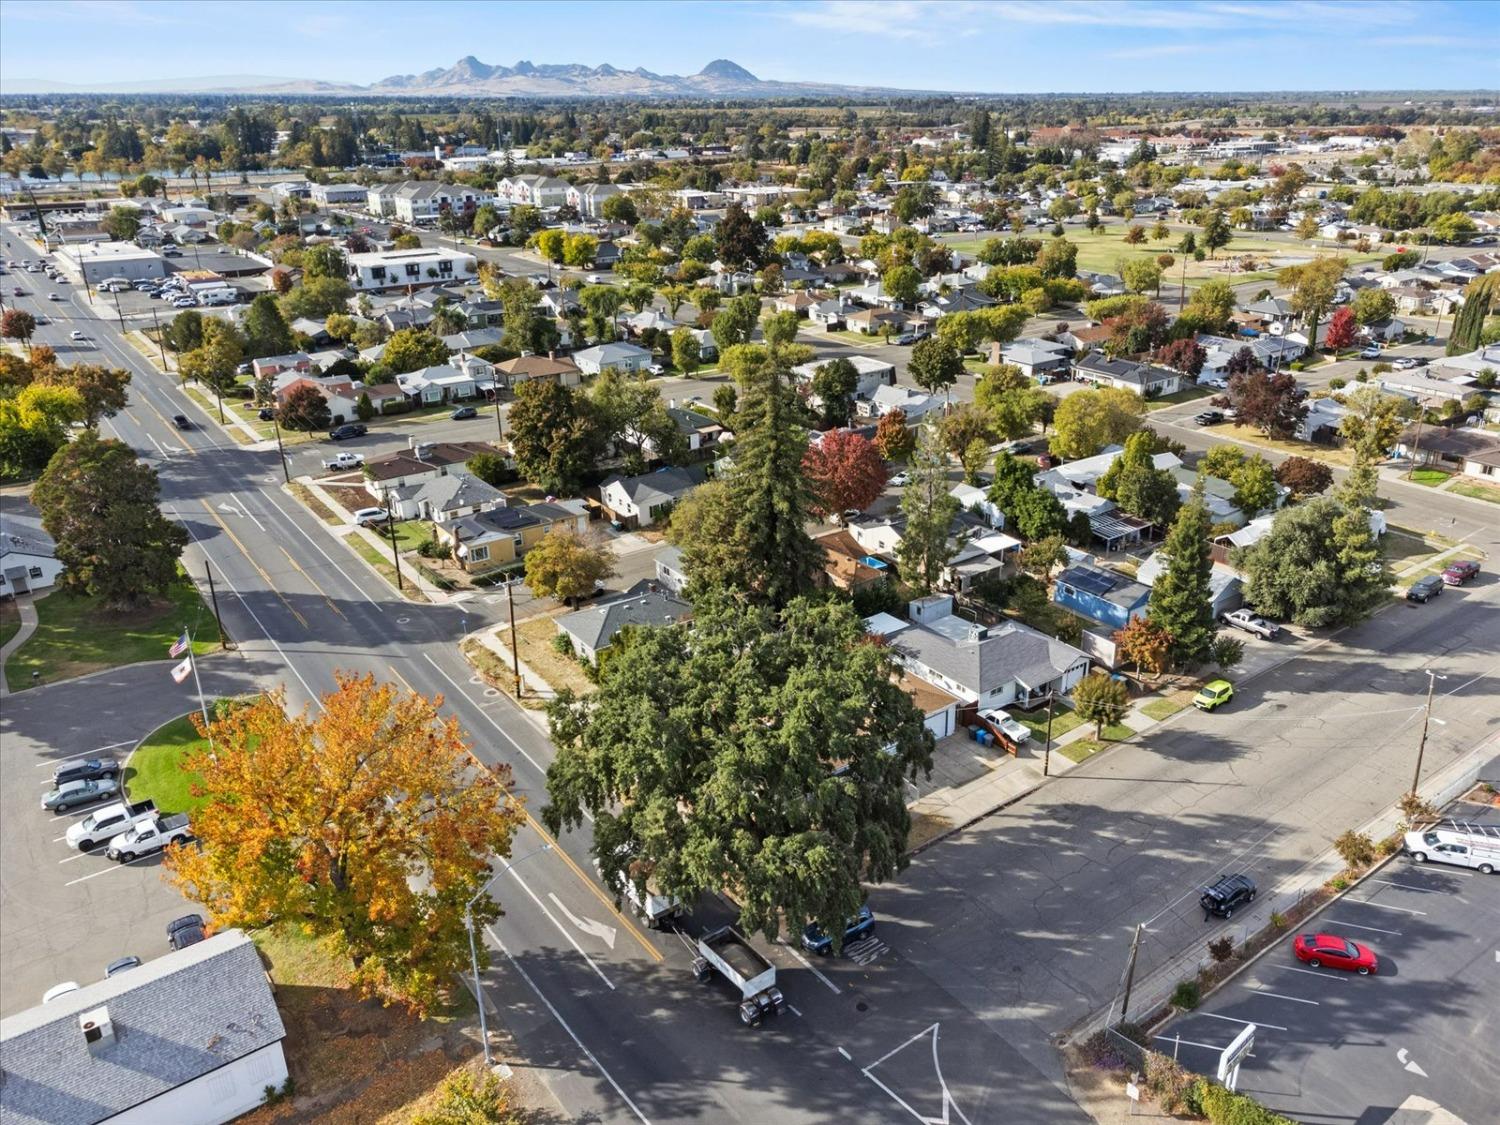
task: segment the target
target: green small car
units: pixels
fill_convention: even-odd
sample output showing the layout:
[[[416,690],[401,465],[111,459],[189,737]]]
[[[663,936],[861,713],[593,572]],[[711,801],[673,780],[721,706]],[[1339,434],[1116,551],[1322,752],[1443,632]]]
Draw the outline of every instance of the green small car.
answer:
[[[1205,711],[1212,711],[1227,702],[1233,697],[1233,686],[1228,680],[1218,679],[1207,684],[1196,694],[1192,701],[1194,706]]]

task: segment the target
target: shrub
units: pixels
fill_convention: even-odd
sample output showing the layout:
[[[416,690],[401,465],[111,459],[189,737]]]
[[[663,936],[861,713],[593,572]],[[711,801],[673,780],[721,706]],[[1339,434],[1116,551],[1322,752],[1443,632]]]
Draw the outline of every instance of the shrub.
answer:
[[[1398,808],[1406,824],[1410,826],[1420,823],[1432,822],[1438,820],[1438,810],[1430,803],[1413,792],[1408,792],[1398,803]]]
[[[1097,1069],[1108,1070],[1120,1069],[1126,1066],[1128,1061],[1107,1030],[1102,1029],[1095,1032],[1084,1041],[1080,1048],[1081,1055],[1087,1064]]]
[[[1166,1113],[1175,1114],[1183,1107],[1187,1090],[1191,1083],[1191,1077],[1176,1060],[1154,1051],[1145,1052],[1144,1085],[1146,1092],[1156,1099]]]
[[[575,657],[575,651],[570,637],[564,633],[558,633],[552,640],[551,645],[555,652],[564,657]]]
[[[1288,925],[1288,920],[1285,914],[1273,911],[1270,916],[1271,925],[1278,930],[1285,930]]]
[[[1178,983],[1171,996],[1170,1002],[1173,1006],[1183,1010],[1191,1010],[1197,1007],[1201,998],[1201,990],[1197,980],[1185,980]]]
[[[1329,389],[1336,391],[1341,389],[1347,385],[1347,381],[1341,378],[1335,378],[1330,380],[1329,385]]]
[[[413,408],[410,400],[387,400],[380,406],[380,415],[387,416],[401,414],[408,412]]]
[[[1345,863],[1352,869],[1364,867],[1373,862],[1376,857],[1374,843],[1369,835],[1350,830],[1341,835],[1333,841],[1333,846]]]
[[[1295,1125],[1291,1120],[1267,1109],[1247,1096],[1230,1091],[1224,1087],[1205,1081],[1198,1095],[1204,1113],[1214,1125]]]
[[[1233,955],[1233,939],[1227,935],[1209,943],[1207,947],[1210,955],[1215,962],[1222,963],[1228,961]]]
[[[1345,889],[1350,885],[1350,881],[1342,875],[1329,879],[1328,887],[1335,891],[1341,891]]]

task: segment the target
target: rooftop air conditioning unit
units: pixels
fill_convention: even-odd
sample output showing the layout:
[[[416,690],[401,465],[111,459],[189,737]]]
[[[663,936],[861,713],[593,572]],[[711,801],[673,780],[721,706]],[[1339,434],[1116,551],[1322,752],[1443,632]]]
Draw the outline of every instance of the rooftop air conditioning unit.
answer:
[[[107,1007],[100,1007],[91,1011],[80,1014],[79,1023],[86,1044],[91,1052],[98,1051],[114,1042],[114,1030]]]

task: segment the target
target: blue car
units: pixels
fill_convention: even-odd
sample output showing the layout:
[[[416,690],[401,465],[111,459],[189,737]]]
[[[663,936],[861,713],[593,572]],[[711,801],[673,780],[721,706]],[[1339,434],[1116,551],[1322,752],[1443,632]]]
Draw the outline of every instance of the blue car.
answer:
[[[843,944],[846,948],[850,943],[872,935],[874,931],[875,923],[873,912],[868,906],[861,906],[858,913],[849,921],[845,931]],[[804,929],[801,939],[802,947],[809,952],[819,955],[827,955],[832,952],[833,942],[816,924],[810,924]]]

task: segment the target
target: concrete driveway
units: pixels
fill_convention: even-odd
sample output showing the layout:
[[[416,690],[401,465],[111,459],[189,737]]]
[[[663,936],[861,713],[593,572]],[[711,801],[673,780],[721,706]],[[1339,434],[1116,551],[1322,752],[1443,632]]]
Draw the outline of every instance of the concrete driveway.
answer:
[[[101,850],[85,855],[71,850],[62,838],[69,826],[92,810],[84,807],[60,815],[40,810],[39,801],[57,763],[101,752],[126,757],[146,734],[197,705],[192,692],[171,682],[166,662],[131,666],[8,695],[0,725],[0,926],[0,1017],[34,1006],[49,987],[66,980],[88,983],[102,977],[107,963],[130,954],[146,959],[166,952],[165,923],[194,908],[161,878],[159,856],[122,865],[106,860]],[[205,659],[200,666],[205,692],[217,696],[257,691],[258,670],[254,662],[231,655]]]

